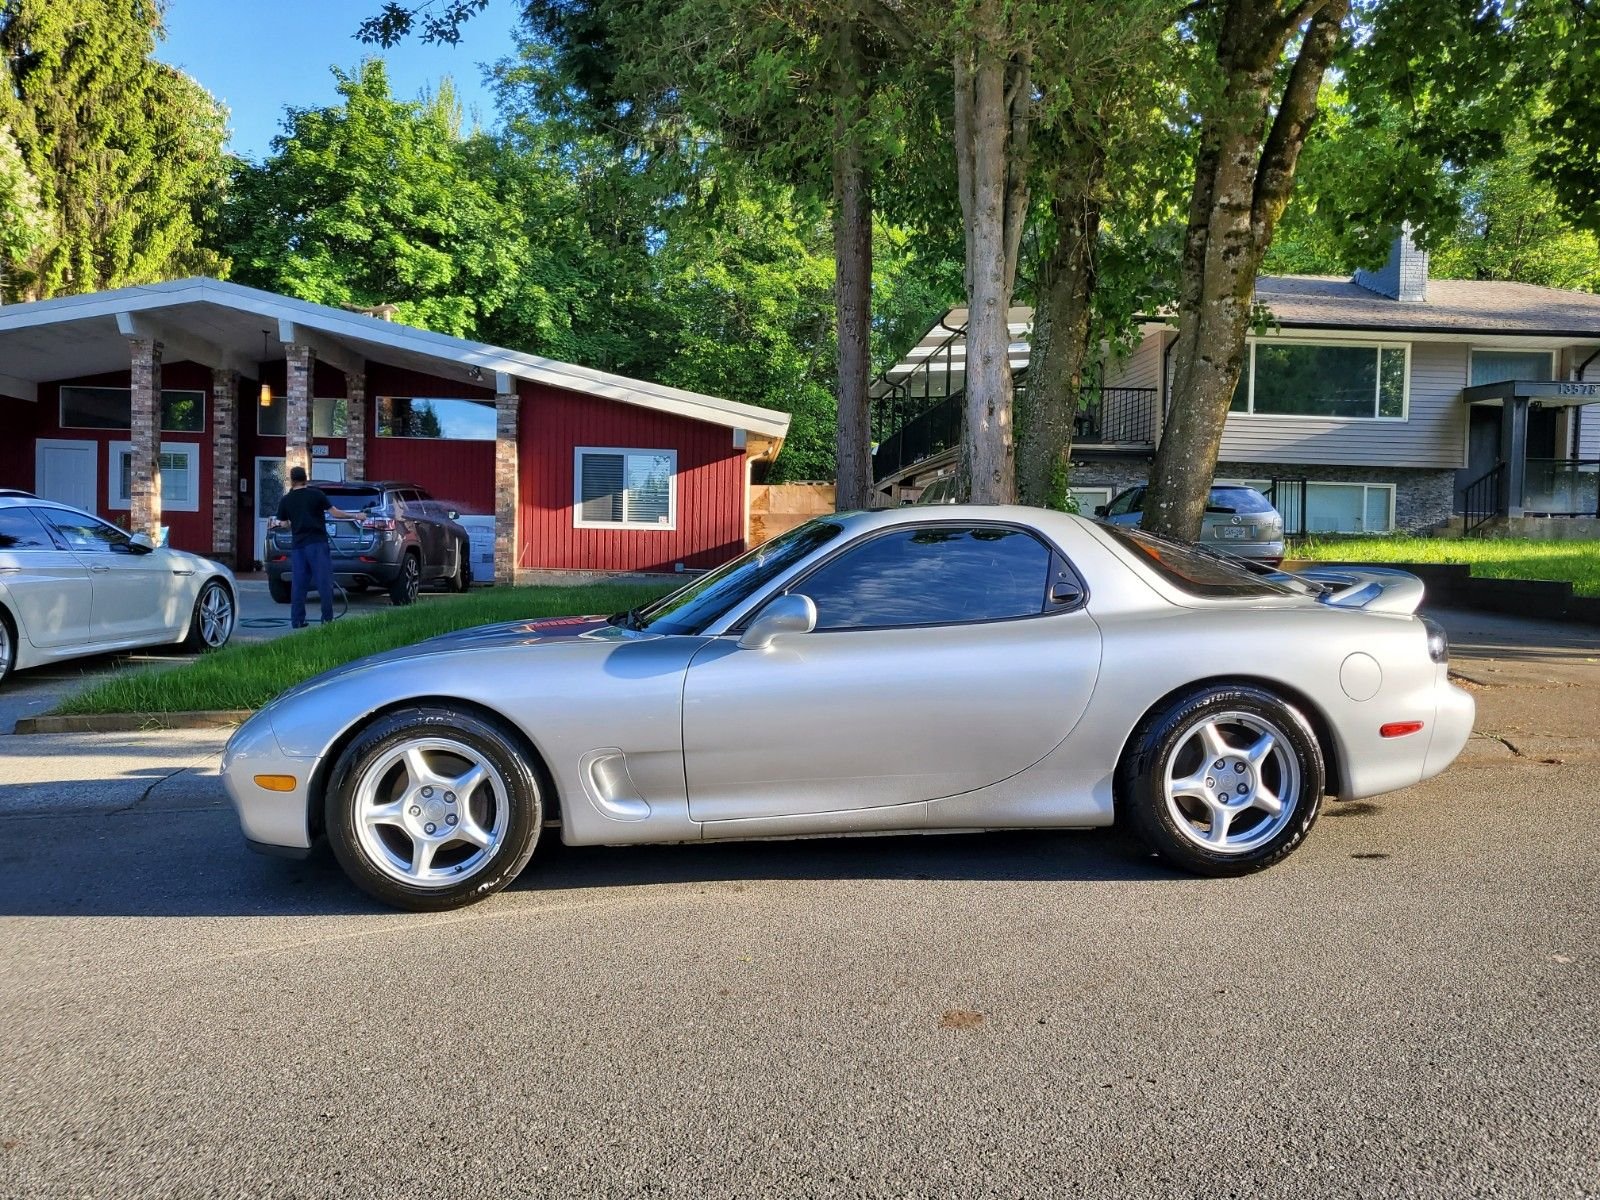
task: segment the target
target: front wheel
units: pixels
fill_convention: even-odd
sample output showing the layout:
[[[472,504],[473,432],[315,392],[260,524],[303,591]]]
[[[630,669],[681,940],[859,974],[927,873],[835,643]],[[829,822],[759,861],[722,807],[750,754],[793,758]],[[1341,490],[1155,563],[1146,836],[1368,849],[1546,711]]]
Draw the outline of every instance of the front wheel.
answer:
[[[471,573],[470,562],[466,543],[457,541],[455,549],[455,572],[447,579],[447,590],[456,593],[466,593],[471,587]]]
[[[329,843],[342,867],[358,886],[384,903],[416,911],[441,911],[476,902],[503,888],[521,872],[533,854],[544,815],[539,781],[517,745],[499,725],[472,712],[440,705],[401,710],[378,719],[342,753],[332,772],[324,813]]]
[[[197,597],[184,647],[192,651],[216,650],[225,645],[233,632],[236,614],[233,596],[222,580],[212,579],[205,584]]]
[[[1147,847],[1181,867],[1206,876],[1234,876],[1261,870],[1286,857],[1300,844],[1316,819],[1324,789],[1324,763],[1315,735],[1300,712],[1265,690],[1246,686],[1217,686],[1184,696],[1147,718],[1137,730],[1119,773],[1119,813]]]

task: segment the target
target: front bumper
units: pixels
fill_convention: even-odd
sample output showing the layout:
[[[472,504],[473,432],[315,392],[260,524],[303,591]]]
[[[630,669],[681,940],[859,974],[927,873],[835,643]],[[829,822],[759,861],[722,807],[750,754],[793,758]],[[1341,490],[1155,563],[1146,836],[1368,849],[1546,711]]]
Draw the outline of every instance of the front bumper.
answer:
[[[220,773],[246,839],[253,849],[272,848],[272,853],[308,852],[312,844],[309,822],[309,792],[311,778],[317,764],[316,758],[292,756],[284,753],[272,729],[268,710],[262,710],[245,722],[230,739],[223,754]],[[284,775],[294,777],[296,785],[291,791],[271,791],[256,784],[256,775]]]

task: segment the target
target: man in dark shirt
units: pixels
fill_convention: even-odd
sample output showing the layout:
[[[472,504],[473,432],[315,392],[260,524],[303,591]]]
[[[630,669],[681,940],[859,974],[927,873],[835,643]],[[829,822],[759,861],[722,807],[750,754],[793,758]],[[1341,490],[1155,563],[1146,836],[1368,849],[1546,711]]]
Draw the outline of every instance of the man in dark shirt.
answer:
[[[314,584],[320,599],[322,624],[329,624],[333,619],[333,579],[330,547],[326,532],[326,518],[353,520],[358,518],[335,507],[320,489],[307,486],[307,473],[303,467],[295,466],[290,471],[290,489],[281,499],[273,525],[279,527],[288,526],[294,535],[291,553],[292,582],[291,589],[291,627],[298,629],[306,626],[305,602],[308,585]]]

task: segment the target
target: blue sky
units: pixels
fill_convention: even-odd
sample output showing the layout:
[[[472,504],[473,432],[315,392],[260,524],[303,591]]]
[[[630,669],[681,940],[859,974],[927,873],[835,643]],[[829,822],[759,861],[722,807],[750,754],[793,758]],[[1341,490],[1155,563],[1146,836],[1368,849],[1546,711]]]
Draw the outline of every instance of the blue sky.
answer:
[[[166,16],[167,38],[158,48],[157,57],[190,73],[230,109],[231,150],[251,158],[262,159],[279,129],[285,106],[313,107],[336,101],[331,65],[349,69],[376,50],[352,37],[359,22],[379,9],[378,0],[169,0]],[[458,46],[425,46],[414,40],[381,55],[388,63],[392,90],[398,98],[412,99],[447,75],[453,79],[470,120],[474,108],[484,126],[494,122],[493,100],[483,83],[481,66],[510,53],[519,0],[491,0],[488,9],[468,23]]]

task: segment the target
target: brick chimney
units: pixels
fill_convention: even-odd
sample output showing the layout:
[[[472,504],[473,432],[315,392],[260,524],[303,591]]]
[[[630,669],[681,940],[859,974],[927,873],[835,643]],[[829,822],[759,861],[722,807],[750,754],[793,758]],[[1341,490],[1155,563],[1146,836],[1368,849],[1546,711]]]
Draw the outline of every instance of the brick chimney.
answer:
[[[1429,256],[1426,252],[1417,248],[1410,237],[1410,225],[1405,225],[1392,244],[1387,263],[1376,272],[1358,268],[1353,277],[1353,282],[1366,289],[1394,300],[1407,303],[1421,303],[1427,301],[1428,268]]]

